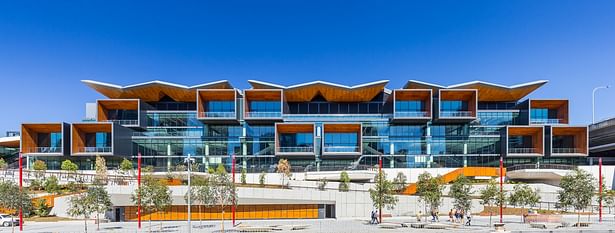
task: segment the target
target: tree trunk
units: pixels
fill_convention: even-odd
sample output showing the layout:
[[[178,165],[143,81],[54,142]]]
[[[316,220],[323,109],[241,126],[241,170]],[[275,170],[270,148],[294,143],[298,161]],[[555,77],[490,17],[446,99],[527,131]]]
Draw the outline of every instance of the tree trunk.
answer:
[[[580,210],[577,210],[577,215],[578,217],[577,220],[578,218],[577,223],[577,227],[580,227]]]
[[[525,212],[524,205],[521,209],[522,223],[525,223]]]
[[[15,233],[15,227],[13,215],[11,215],[11,219],[12,233]]]
[[[222,232],[225,232],[224,227],[224,214],[225,212],[223,207],[222,212],[222,214],[221,219],[222,217],[222,222],[221,226]]]
[[[149,224],[149,232],[151,233],[152,232],[152,228],[151,217],[152,217],[150,212],[148,220]]]
[[[85,233],[87,233],[88,232],[87,223],[88,218],[85,218],[84,222],[85,224],[84,223],[85,227]]]
[[[100,221],[99,214],[98,212],[96,217],[97,225],[97,231],[101,230],[100,229]]]
[[[490,206],[490,208],[489,215],[490,213],[489,218],[489,227],[493,226],[492,225],[492,211]]]
[[[202,210],[201,212],[202,205],[200,205],[198,206],[199,212],[199,227],[202,227]]]

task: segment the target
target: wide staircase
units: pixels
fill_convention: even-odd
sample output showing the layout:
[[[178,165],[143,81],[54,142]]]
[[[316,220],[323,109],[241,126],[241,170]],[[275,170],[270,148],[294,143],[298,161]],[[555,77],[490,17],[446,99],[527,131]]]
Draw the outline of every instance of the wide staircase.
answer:
[[[500,173],[499,168],[495,167],[462,167],[464,168],[459,168],[447,173],[442,176],[442,181],[445,185],[455,180],[458,176],[463,175],[467,177],[499,177]],[[412,195],[416,194],[417,190],[417,183],[411,183],[401,194],[408,195]],[[504,174],[501,175],[506,176],[506,170],[504,167]]]

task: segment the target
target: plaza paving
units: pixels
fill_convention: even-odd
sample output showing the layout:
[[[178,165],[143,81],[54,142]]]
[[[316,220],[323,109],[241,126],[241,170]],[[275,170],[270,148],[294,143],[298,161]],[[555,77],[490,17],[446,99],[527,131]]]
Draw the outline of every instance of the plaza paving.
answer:
[[[238,223],[251,226],[292,225],[307,225],[310,227],[306,230],[284,231],[275,231],[278,232],[294,232],[301,233],[324,232],[348,232],[352,233],[371,232],[428,232],[432,233],[449,232],[492,232],[494,229],[489,227],[489,217],[475,216],[473,220],[472,226],[461,226],[457,228],[444,230],[436,230],[405,228],[393,229],[383,229],[375,225],[366,225],[367,219],[345,219],[335,220],[331,219],[323,220],[262,220],[238,221]],[[603,223],[597,223],[597,216],[592,216],[589,221],[586,216],[581,217],[583,222],[591,222],[590,227],[586,227],[578,229],[573,227],[555,229],[551,228],[546,230],[533,229],[527,224],[520,224],[520,216],[504,216],[504,222],[508,231],[516,232],[615,232],[615,218],[611,215],[605,217]],[[35,222],[27,222],[24,226],[24,232],[41,233],[60,233],[84,232],[83,221],[64,221],[51,223]],[[101,224],[101,231],[96,231],[95,224],[88,224],[89,232],[116,232],[121,233],[126,232],[149,232],[149,223],[144,221],[142,231],[137,231],[137,222],[107,223]],[[170,233],[175,232],[187,232],[187,222],[163,222],[163,226],[162,231],[160,231],[159,222],[152,222],[152,232],[166,232]],[[197,221],[192,221],[193,228],[192,232],[220,232],[220,221],[203,221],[202,225]],[[394,218],[385,218],[385,222],[392,223],[411,222],[415,222],[415,219],[410,217],[398,217]],[[576,222],[576,216],[570,215],[563,218],[565,222],[573,223]],[[228,232],[236,232],[228,220],[225,225]],[[1,227],[0,232],[11,232],[11,227]],[[497,221],[497,217],[494,215],[493,222]]]

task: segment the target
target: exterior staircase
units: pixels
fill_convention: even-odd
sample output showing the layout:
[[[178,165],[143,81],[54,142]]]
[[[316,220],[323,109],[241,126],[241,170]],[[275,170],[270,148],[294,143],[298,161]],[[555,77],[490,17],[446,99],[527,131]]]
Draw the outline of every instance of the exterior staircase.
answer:
[[[463,175],[467,177],[500,177],[499,167],[462,167],[464,168],[459,168],[447,173],[442,176],[442,182],[447,184],[455,180],[458,176]],[[416,194],[417,190],[417,183],[411,183],[401,194],[408,195],[412,195]],[[504,174],[501,175],[506,176],[506,170],[504,167]]]

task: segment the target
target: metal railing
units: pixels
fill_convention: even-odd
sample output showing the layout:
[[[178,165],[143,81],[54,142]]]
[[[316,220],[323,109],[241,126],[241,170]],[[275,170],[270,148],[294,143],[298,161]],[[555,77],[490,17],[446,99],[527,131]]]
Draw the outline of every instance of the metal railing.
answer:
[[[536,164],[518,164],[506,167],[507,171],[523,170],[528,169],[550,169],[569,170],[573,170],[577,167],[573,165],[557,164],[542,164],[538,163]]]
[[[304,153],[302,152],[308,153],[312,153],[314,152],[314,148],[312,147],[278,147],[277,150],[278,152],[285,153]]]
[[[23,153],[61,153],[62,151],[62,147],[28,147],[30,148],[25,148],[23,149]]]
[[[246,115],[247,113],[246,117],[253,118],[281,118],[282,116],[282,112],[247,112]]]
[[[108,153],[112,152],[112,148],[110,147],[79,147],[78,149],[78,153]]]
[[[557,154],[571,154],[582,153],[582,150],[578,148],[552,148],[552,153]]]
[[[509,153],[514,154],[534,154],[538,153],[536,149],[537,148],[509,148],[508,151]]]
[[[425,111],[396,111],[394,115],[395,118],[418,118],[429,117],[429,113]]]
[[[198,114],[198,118],[235,118],[236,114],[235,112],[199,112]]]
[[[121,125],[139,125],[139,120],[135,120],[121,119],[115,119],[113,120],[107,120],[107,122],[112,122]]]
[[[560,123],[564,121],[561,119],[555,119],[552,118],[548,119],[531,119],[530,122],[532,124],[562,124]]]
[[[339,152],[346,153],[359,152],[359,147],[357,146],[324,146],[323,148],[323,152],[327,152],[332,153]]]
[[[472,111],[441,111],[440,113],[440,117],[472,117],[473,113]]]

